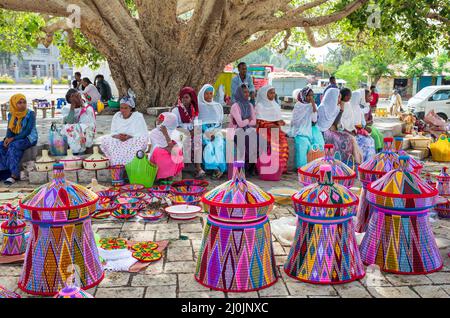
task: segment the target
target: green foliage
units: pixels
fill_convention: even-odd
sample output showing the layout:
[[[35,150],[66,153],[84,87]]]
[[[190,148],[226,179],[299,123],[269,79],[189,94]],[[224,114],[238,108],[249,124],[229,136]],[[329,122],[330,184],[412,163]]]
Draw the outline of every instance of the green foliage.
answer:
[[[15,80],[10,76],[6,74],[4,75],[0,75],[0,84],[15,84]]]
[[[44,83],[44,79],[42,78],[38,78],[34,77],[31,79],[31,83],[36,85],[40,85]]]
[[[361,83],[366,81],[367,77],[364,74],[364,70],[362,65],[357,62],[351,62],[347,61],[339,67],[335,74],[336,78],[343,79],[347,81],[346,86],[353,90],[359,88]]]
[[[410,77],[417,77],[422,75],[426,73],[433,75],[440,75],[444,73],[450,73],[450,57],[448,52],[444,52],[437,56],[438,57],[433,58],[429,56],[421,56],[417,57],[413,60],[408,63],[408,67],[406,73]]]

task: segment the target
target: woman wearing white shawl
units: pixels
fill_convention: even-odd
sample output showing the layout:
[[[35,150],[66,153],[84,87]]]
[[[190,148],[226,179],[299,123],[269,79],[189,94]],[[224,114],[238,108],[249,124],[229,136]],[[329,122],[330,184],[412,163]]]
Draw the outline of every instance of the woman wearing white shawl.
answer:
[[[366,120],[365,122],[364,114],[366,110],[366,106],[365,97],[360,90],[359,90],[352,93],[352,96],[350,102],[346,104],[343,115],[341,121],[344,128],[355,135],[358,145],[362,152],[362,161],[364,162],[368,160],[374,156],[376,152],[375,147],[375,142],[368,132],[365,128]],[[342,121],[347,112],[349,112],[347,116],[349,119],[346,125]]]
[[[104,153],[110,160],[111,165],[125,165],[131,161],[132,161],[138,151],[145,151],[148,146],[148,129],[143,115],[135,110],[136,106],[132,97],[125,97],[120,100],[120,111],[114,115],[111,124],[111,134],[103,138],[101,144],[101,148]]]
[[[221,131],[224,117],[223,108],[221,104],[214,101],[213,99],[215,91],[212,85],[207,84],[203,86],[198,95],[199,109],[198,121],[202,124],[203,140],[204,149],[203,150],[203,164],[205,170],[213,170],[213,179],[219,179],[227,169],[226,160],[226,143]]]
[[[157,120],[157,126],[150,132],[151,150],[149,156],[151,162],[155,164],[158,168],[156,179],[160,180],[162,179],[170,182],[172,178],[181,174],[184,167],[184,161],[182,149],[178,142],[175,141],[177,133],[176,129],[178,124],[177,116],[171,112],[165,112],[160,114]]]
[[[340,91],[334,88],[330,88],[326,93],[319,109],[319,120],[322,124],[321,128],[324,133],[324,139],[326,144],[332,144],[338,157],[347,165],[355,169],[356,165],[362,163],[362,154],[355,137],[353,133],[355,130],[355,123],[353,113],[349,102],[351,98],[352,94],[350,90],[345,88]],[[335,113],[331,116],[328,116],[331,112]],[[324,99],[328,94],[328,100]],[[324,101],[327,101],[324,107]],[[322,112],[320,111],[322,107]]]
[[[290,136],[294,138],[295,142],[295,157],[296,167],[299,168],[307,164],[307,155],[310,150],[315,149],[323,149],[324,145],[324,139],[319,129],[316,124],[317,120],[317,108],[314,99],[314,93],[312,89],[306,86],[304,89],[300,90],[296,98],[298,101],[295,106],[292,115],[290,134]]]
[[[289,156],[289,148],[286,135],[280,128],[286,124],[282,119],[282,114],[280,105],[275,100],[276,93],[274,86],[267,85],[261,88],[260,88],[257,94],[255,110],[257,122],[257,126],[258,138],[265,138],[267,142],[267,154],[261,154],[258,158],[257,167],[260,179],[266,179],[270,177],[272,181],[275,174],[265,174],[263,170],[263,166],[272,167],[277,161],[275,156],[278,156],[278,169],[277,176],[287,172],[287,164]],[[274,128],[278,133],[278,142],[272,142],[272,138],[271,133]]]
[[[326,92],[317,110],[318,116],[317,127],[323,132],[328,131],[335,121],[340,112],[340,108],[338,105],[338,101],[340,93],[338,88],[329,88]]]

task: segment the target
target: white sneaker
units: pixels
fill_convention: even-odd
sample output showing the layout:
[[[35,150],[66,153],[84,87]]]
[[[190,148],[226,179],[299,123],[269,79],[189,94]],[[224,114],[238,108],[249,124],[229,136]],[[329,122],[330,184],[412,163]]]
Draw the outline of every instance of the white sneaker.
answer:
[[[14,178],[10,177],[8,178],[3,182],[7,185],[11,185],[15,183],[16,181]]]

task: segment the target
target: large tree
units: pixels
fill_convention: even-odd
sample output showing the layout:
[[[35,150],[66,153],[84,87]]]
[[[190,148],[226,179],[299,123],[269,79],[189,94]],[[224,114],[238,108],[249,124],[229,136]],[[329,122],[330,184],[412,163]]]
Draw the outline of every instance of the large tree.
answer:
[[[224,66],[264,46],[276,36],[280,38],[281,46],[287,46],[295,28],[301,27],[302,33],[314,47],[336,41],[335,36],[345,39],[344,33],[352,35],[367,29],[367,20],[374,14],[367,10],[370,0],[163,0],[49,0],[45,1],[27,0],[1,0],[0,8],[16,11],[37,13],[39,17],[29,30],[28,38],[32,41],[40,40],[48,45],[53,41],[65,42],[79,54],[95,59],[101,54],[108,62],[114,79],[121,93],[130,88],[136,92],[140,109],[172,103],[180,87],[188,85],[198,88],[202,83],[212,82]],[[431,41],[443,38],[448,40],[449,16],[449,0],[380,0],[381,24],[378,30],[369,30],[372,34],[398,31],[405,39],[405,43],[417,43],[417,50],[426,51]],[[81,16],[79,28],[74,30],[65,18],[73,16],[73,5],[80,9]],[[413,30],[413,34],[404,34],[403,30]],[[46,32],[43,37],[40,32]],[[7,42],[7,37],[1,40]]]

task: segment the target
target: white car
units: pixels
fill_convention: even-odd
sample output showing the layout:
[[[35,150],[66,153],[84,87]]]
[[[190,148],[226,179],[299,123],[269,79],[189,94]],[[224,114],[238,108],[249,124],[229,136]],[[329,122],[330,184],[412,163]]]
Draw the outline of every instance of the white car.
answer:
[[[426,87],[421,90],[413,97],[408,101],[407,105],[407,109],[412,112],[416,114],[419,118],[423,119],[425,114],[432,110],[434,110],[436,114],[446,120],[450,117],[450,85],[446,85],[444,86],[430,86]]]

